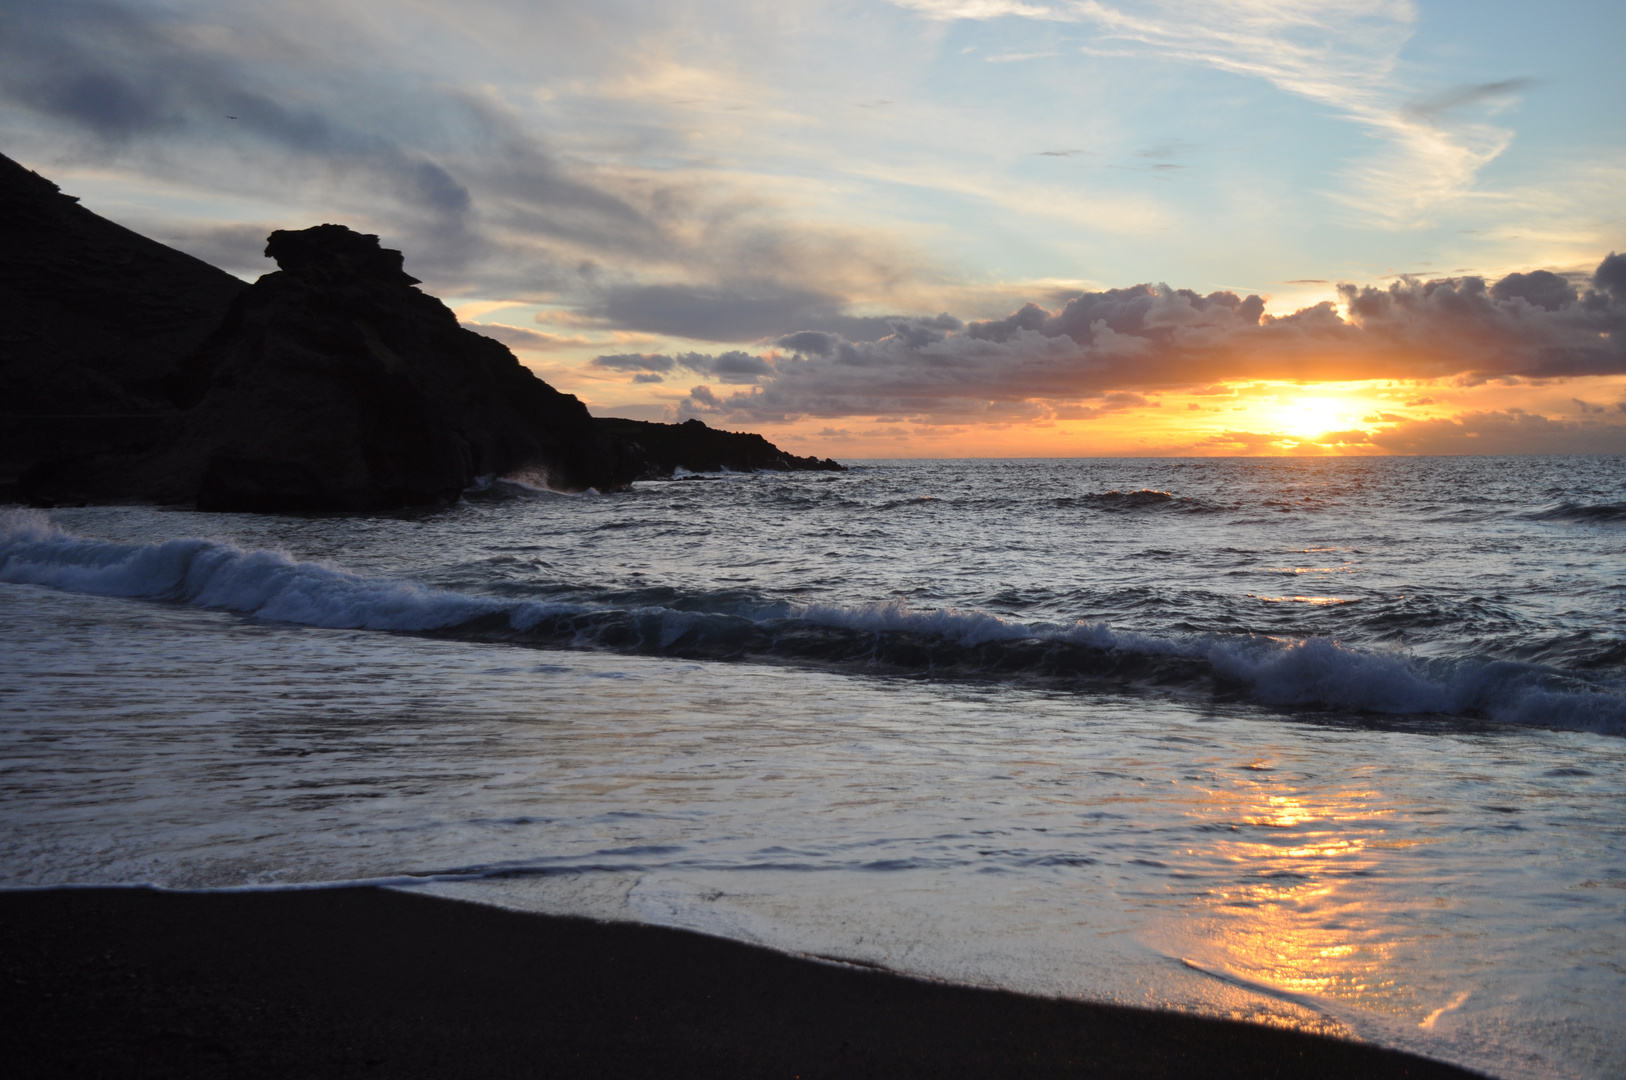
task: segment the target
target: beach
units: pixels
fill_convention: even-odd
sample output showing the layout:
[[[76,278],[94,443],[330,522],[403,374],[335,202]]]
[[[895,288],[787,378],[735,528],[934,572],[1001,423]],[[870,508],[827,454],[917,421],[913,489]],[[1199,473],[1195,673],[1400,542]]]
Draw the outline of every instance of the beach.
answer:
[[[1506,1080],[1619,1077],[1626,707],[1619,628],[1621,495],[1614,461],[1600,458],[1294,462],[1091,461],[871,462],[838,474],[726,474],[708,483],[643,482],[622,496],[563,496],[509,485],[430,514],[253,516],[125,506],[9,512],[0,524],[0,888],[147,888],[152,911],[333,904],[361,884],[502,911],[430,918],[393,946],[409,972],[459,923],[500,918],[525,936],[554,916],[610,938],[684,931],[777,956],[819,957],[940,987],[987,987],[1089,1016],[1194,1017],[1247,1024],[1262,1047],[1286,1030],[1417,1055]],[[737,993],[738,1010],[700,1025],[725,1032],[731,1072],[807,1075],[814,1066],[759,1049],[811,1005],[774,1006],[762,988]],[[461,945],[401,1036],[464,1046],[441,1012],[515,996]],[[159,1070],[171,1052],[139,1032],[206,1030],[166,1019],[205,1001],[178,975],[172,999],[117,1025],[109,1054]],[[367,966],[318,941],[317,960],[243,983],[221,1000],[262,1001],[258,986],[322,987],[373,1003],[353,982]],[[895,1052],[862,1015],[806,1028],[812,1059],[825,1038]],[[115,959],[151,936],[143,913],[92,919]],[[573,1002],[583,979],[539,959],[528,978]],[[1001,1021],[932,1021],[979,1048]],[[1181,1057],[1126,1051],[1112,1061],[1180,1071]],[[328,1034],[377,1058],[399,1038]],[[242,934],[224,927],[194,938],[226,958]],[[655,1005],[616,1012],[603,1032],[644,1024]],[[1020,1041],[987,1045],[1001,1068],[1026,1059]],[[36,968],[94,980],[96,968],[41,960]],[[560,1015],[567,1042],[601,1021]],[[340,1015],[297,994],[298,1017]],[[684,1003],[696,994],[687,974],[663,992]],[[600,1001],[635,1002],[628,987],[606,984]],[[54,991],[17,1015],[53,1015]]]
[[[8,1019],[0,1048],[12,1077],[120,1076],[635,1077],[1047,1077],[1461,1077],[1473,1073],[1365,1044],[1185,1015],[1038,998],[887,974],[658,927],[539,916],[367,887],[259,892],[171,893],[141,889],[32,890],[0,893],[4,982],[0,1003]]]

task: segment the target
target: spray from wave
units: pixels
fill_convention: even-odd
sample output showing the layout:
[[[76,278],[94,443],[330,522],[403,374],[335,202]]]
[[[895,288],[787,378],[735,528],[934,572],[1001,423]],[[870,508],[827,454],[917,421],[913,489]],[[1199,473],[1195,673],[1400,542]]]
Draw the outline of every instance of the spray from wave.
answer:
[[[1626,687],[1535,664],[1472,658],[1419,658],[1405,653],[1357,651],[1326,638],[1280,638],[1254,634],[1165,636],[1113,629],[1108,623],[1026,623],[976,611],[918,610],[897,602],[856,607],[715,600],[709,608],[624,607],[477,596],[394,579],[367,576],[265,550],[246,551],[228,543],[192,537],[151,544],[125,544],[71,535],[34,510],[0,514],[0,582],[44,586],[80,593],[181,603],[313,627],[419,633],[707,659],[761,658],[953,677],[1087,681],[1243,696],[1277,707],[1331,709],[1392,715],[1476,716],[1496,721],[1626,734]]]

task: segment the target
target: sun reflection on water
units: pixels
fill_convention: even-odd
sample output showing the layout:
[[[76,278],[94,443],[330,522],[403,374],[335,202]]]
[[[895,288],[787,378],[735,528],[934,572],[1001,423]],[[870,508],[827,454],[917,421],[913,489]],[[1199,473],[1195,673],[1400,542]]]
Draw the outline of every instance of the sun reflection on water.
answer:
[[[1212,882],[1207,891],[1188,897],[1172,942],[1185,965],[1230,983],[1309,1006],[1348,1005],[1416,1023],[1439,1006],[1432,988],[1424,991],[1401,973],[1413,965],[1396,961],[1417,945],[1394,889],[1383,885],[1385,854],[1420,842],[1387,836],[1395,812],[1383,804],[1382,793],[1356,783],[1345,787],[1299,784],[1266,759],[1225,768],[1185,811],[1214,841],[1208,849],[1188,849],[1196,873]],[[1305,1025],[1290,1018],[1278,1021],[1325,1031],[1329,1021],[1325,1016]]]

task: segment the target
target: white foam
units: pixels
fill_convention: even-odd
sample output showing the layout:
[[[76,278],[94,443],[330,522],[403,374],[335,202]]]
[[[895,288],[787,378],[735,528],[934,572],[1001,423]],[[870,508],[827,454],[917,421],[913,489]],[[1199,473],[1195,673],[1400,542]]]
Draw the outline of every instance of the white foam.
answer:
[[[368,577],[311,562],[296,561],[285,553],[266,550],[246,551],[228,543],[193,537],[153,544],[123,544],[71,535],[36,511],[11,511],[0,517],[0,582],[46,586],[77,593],[168,600],[237,612],[274,620],[328,628],[422,631],[456,625],[507,605],[403,581]]]

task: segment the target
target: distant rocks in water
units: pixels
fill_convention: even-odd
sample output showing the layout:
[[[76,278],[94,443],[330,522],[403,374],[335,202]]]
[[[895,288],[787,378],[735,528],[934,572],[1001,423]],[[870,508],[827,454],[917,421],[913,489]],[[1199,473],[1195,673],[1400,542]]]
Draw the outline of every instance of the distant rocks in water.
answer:
[[[272,233],[266,251],[281,267],[251,285],[94,215],[42,177],[0,157],[0,308],[6,315],[0,353],[5,433],[0,439],[0,484],[42,505],[118,502],[178,503],[225,511],[363,511],[449,503],[482,476],[522,473],[560,490],[622,490],[634,480],[688,471],[841,468],[782,452],[759,436],[715,431],[697,421],[676,425],[592,417],[580,401],[537,378],[499,342],[464,328],[440,301],[418,290],[399,253],[379,246],[378,238],[332,224]]]
[[[679,470],[692,473],[779,471],[842,471],[843,467],[833,460],[793,455],[776,447],[759,434],[729,432],[711,428],[696,418],[678,425],[617,418],[598,418],[595,422],[601,430],[632,444],[641,464],[638,479],[669,479]]]

